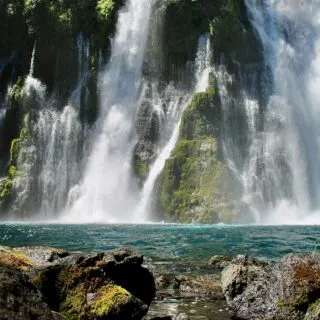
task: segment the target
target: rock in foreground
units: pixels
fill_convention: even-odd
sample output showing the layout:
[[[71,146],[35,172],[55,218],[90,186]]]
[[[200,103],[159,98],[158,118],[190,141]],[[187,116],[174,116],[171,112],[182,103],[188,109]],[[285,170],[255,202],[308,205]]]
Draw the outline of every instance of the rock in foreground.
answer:
[[[271,262],[267,263],[259,261],[243,256],[239,257],[231,262],[222,272],[222,288],[228,303],[233,319],[244,320],[320,320],[320,254],[291,254],[284,257],[281,262]]]
[[[0,319],[57,319],[61,317],[71,320],[81,319],[92,320],[98,319],[119,320],[128,319],[139,320],[143,318],[147,312],[150,304],[155,295],[155,286],[152,274],[142,266],[143,257],[126,250],[117,250],[112,252],[86,255],[73,255],[53,249],[43,248],[25,248],[13,249],[0,247],[0,265],[1,289],[0,298],[1,308]]]

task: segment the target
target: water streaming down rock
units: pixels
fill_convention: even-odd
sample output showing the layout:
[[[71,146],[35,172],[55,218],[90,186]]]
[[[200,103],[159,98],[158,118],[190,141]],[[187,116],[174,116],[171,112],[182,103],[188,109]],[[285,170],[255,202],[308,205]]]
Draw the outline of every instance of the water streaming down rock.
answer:
[[[318,213],[320,203],[319,136],[319,110],[320,92],[316,89],[320,79],[319,69],[320,51],[320,1],[295,1],[275,0],[267,1],[245,0],[251,22],[263,44],[266,63],[272,74],[273,88],[272,93],[265,108],[260,112],[259,102],[243,94],[247,122],[249,147],[243,167],[237,165],[237,151],[239,147],[225,141],[224,145],[226,158],[241,180],[244,187],[244,199],[255,213],[256,222],[269,223],[303,223],[307,220],[320,222]],[[220,92],[222,97],[224,111],[229,113],[227,91],[223,92],[223,84],[220,80]]]
[[[119,14],[116,37],[113,42],[110,61],[101,78],[100,114],[93,137],[93,145],[82,183],[73,189],[73,194],[77,194],[78,197],[65,215],[66,219],[72,221],[92,221],[112,222],[123,221],[132,222],[132,210],[136,203],[138,188],[136,183],[132,176],[132,154],[136,140],[134,126],[134,122],[141,79],[141,72],[148,30],[149,20],[153,1],[147,0],[130,0],[125,7]]]
[[[56,108],[57,102],[54,94],[48,98],[46,94],[46,87],[37,79],[33,75],[34,66],[36,62],[36,45],[34,46],[29,74],[26,79],[24,89],[26,94],[25,99],[27,104],[29,100],[31,109],[37,108],[37,115],[31,112],[25,120],[25,124],[32,135],[32,143],[23,143],[20,149],[18,159],[18,166],[20,173],[14,180],[15,188],[17,195],[14,207],[20,212],[34,211],[34,219],[43,219],[50,220],[55,219],[65,205],[70,188],[79,181],[82,167],[81,166],[86,130],[79,121],[79,110],[82,88],[88,75],[88,44],[79,40],[79,72],[77,84],[69,99],[68,104],[61,111]]]
[[[0,109],[0,127],[2,124],[2,122],[4,118],[6,113],[6,109],[2,108],[4,109]]]
[[[45,77],[47,88],[37,79],[37,49],[40,63],[41,41],[34,44],[29,74],[25,78],[25,83],[21,105],[28,115],[24,121],[29,123],[32,140],[22,144],[18,159],[18,175],[12,179],[18,195],[14,205],[22,208],[26,217],[39,211],[40,218],[53,219],[68,205],[61,218],[71,222],[144,222],[153,218],[157,182],[166,161],[174,149],[179,135],[180,118],[193,93],[205,90],[211,71],[215,94],[214,107],[219,117],[208,119],[217,128],[213,135],[219,146],[217,159],[230,168],[236,177],[235,186],[237,193],[253,212],[245,222],[253,221],[260,223],[289,223],[317,221],[320,199],[320,183],[318,127],[320,116],[318,87],[320,76],[320,1],[245,0],[246,10],[236,6],[224,7],[210,25],[212,45],[206,36],[200,39],[195,71],[195,85],[186,90],[192,80],[189,61],[180,71],[187,80],[180,86],[178,74],[173,83],[168,84],[166,77],[151,63],[150,55],[156,55],[151,29],[148,39],[149,17],[154,1],[144,0],[128,0],[126,6],[120,12],[110,60],[107,66],[96,63],[99,53],[80,35],[72,44],[75,54],[78,47],[78,59],[73,70],[79,69],[78,82],[75,76],[66,83],[58,77],[50,81]],[[146,143],[146,157],[141,161],[144,171],[141,177],[135,165],[136,145]],[[89,135],[88,128],[96,121],[96,71],[103,68],[99,81],[100,115]],[[147,125],[145,138],[137,129],[138,124]],[[139,112],[145,100],[149,100],[144,106],[146,110],[141,121]],[[237,20],[234,24],[235,30],[226,30],[230,23],[229,18]],[[6,112],[0,105],[0,124]],[[239,222],[244,215],[229,210],[231,216],[241,215]],[[208,197],[215,198],[215,193],[208,189]],[[144,50],[148,40],[150,45],[146,55]],[[240,46],[248,41],[249,50]],[[152,19],[151,28],[158,28]],[[94,90],[94,102],[89,100]],[[18,130],[10,140],[19,136]],[[63,66],[57,63],[56,72]],[[237,208],[238,199],[232,199]],[[146,87],[151,93],[143,93]],[[253,28],[256,36],[251,35]]]
[[[29,73],[25,81],[24,88],[25,93],[26,95],[29,99],[31,98],[40,104],[44,104],[45,98],[46,88],[44,84],[42,84],[40,80],[34,77],[34,73],[36,54],[36,43],[35,41],[33,48],[31,60]]]
[[[209,75],[212,70],[211,63],[212,54],[211,50],[210,37],[205,35],[200,37],[195,62],[195,82],[191,91],[187,92],[181,92],[171,86],[168,87],[169,93],[169,99],[170,103],[168,109],[164,122],[165,124],[161,131],[162,131],[161,138],[159,142],[158,152],[154,161],[151,165],[150,171],[142,189],[139,202],[136,210],[135,211],[135,221],[142,222],[152,221],[154,217],[154,209],[153,205],[155,184],[164,167],[166,161],[170,156],[176,144],[178,139],[182,113],[190,103],[192,96],[195,92],[201,92],[207,89],[209,82]],[[162,105],[161,101],[153,101],[153,107],[157,109],[157,107]]]

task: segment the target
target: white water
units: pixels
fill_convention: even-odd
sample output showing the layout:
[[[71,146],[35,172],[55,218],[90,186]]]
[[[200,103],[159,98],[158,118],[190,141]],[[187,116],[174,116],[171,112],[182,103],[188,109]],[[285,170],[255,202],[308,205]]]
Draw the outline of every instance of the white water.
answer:
[[[55,101],[49,101],[47,107],[39,111],[38,120],[36,124],[35,132],[37,143],[41,148],[38,152],[38,162],[41,169],[38,175],[38,182],[40,205],[40,218],[51,219],[55,219],[68,200],[68,195],[69,191],[80,179],[83,168],[82,163],[83,154],[85,153],[85,146],[84,142],[87,134],[87,128],[80,123],[79,114],[81,102],[81,92],[85,86],[89,71],[89,44],[80,35],[77,40],[79,65],[78,79],[77,84],[69,99],[68,103],[61,111],[50,108],[50,105],[55,103]]]
[[[272,72],[273,82],[273,93],[270,99],[263,117],[264,127],[263,131],[258,132],[256,124],[258,120],[257,106],[258,102],[246,99],[247,118],[249,129],[250,142],[249,155],[243,170],[239,175],[242,179],[245,190],[244,200],[248,202],[255,214],[257,223],[286,224],[311,222],[320,224],[320,216],[318,212],[320,204],[319,130],[320,124],[320,0],[314,0],[258,0],[246,0],[251,19],[258,35],[263,43],[266,62]]]
[[[88,44],[79,40],[79,68],[78,83],[69,100],[68,104],[60,111],[53,107],[56,103],[54,96],[47,100],[46,93],[46,88],[39,79],[34,78],[34,68],[36,61],[36,44],[33,50],[29,74],[26,79],[24,88],[26,95],[25,99],[30,99],[32,107],[38,106],[37,119],[28,121],[29,129],[36,144],[24,143],[21,147],[18,159],[19,174],[14,180],[17,197],[14,205],[18,210],[22,210],[31,203],[34,203],[33,211],[34,217],[41,220],[54,219],[66,203],[68,193],[71,187],[79,181],[82,168],[81,163],[83,145],[81,141],[85,139],[86,130],[82,126],[79,120],[79,113],[81,89],[88,74]]]
[[[164,167],[166,161],[170,156],[177,142],[179,135],[179,130],[181,121],[181,117],[184,111],[191,101],[192,95],[196,92],[202,92],[207,89],[209,82],[209,75],[212,70],[211,63],[211,46],[209,36],[202,36],[199,40],[197,54],[195,62],[195,83],[194,88],[191,92],[181,93],[176,90],[172,90],[169,96],[170,102],[167,119],[165,120],[167,125],[164,129],[167,134],[163,134],[162,145],[155,161],[151,166],[150,171],[142,190],[139,203],[135,212],[134,220],[140,222],[144,222],[152,220],[152,216],[153,210],[152,206],[155,184]],[[161,100],[160,103],[155,103],[155,108],[162,105]]]
[[[154,100],[152,101],[154,110],[161,109],[162,101],[165,100],[170,101],[169,104],[167,114],[160,113],[159,116],[163,118],[164,126],[162,132],[162,138],[159,144],[158,153],[154,161],[151,165],[149,173],[142,190],[139,196],[140,200],[137,205],[133,220],[137,222],[144,223],[152,219],[152,205],[154,188],[156,181],[160,174],[165,164],[165,162],[169,157],[174,148],[178,138],[181,114],[190,101],[191,95],[189,92],[181,92],[170,85],[167,87],[164,99]]]
[[[34,77],[34,73],[36,54],[36,41],[33,48],[32,54],[29,73],[25,81],[24,88],[25,94],[26,92],[27,97],[31,97],[37,100],[38,100],[38,102],[43,104],[45,97],[46,89],[45,85],[41,83],[41,81]]]
[[[129,0],[125,8],[120,12],[117,27],[117,32],[113,43],[111,59],[102,76],[100,103],[101,107],[101,112],[93,138],[94,142],[82,183],[73,189],[71,198],[76,198],[64,218],[69,221],[111,222],[124,221],[132,222],[132,210],[136,204],[138,188],[132,176],[131,159],[132,153],[136,140],[134,126],[134,122],[141,78],[141,72],[147,36],[149,20],[153,1],[147,0]]]
[[[6,110],[7,109],[2,108],[4,109],[0,109],[0,125],[1,127],[4,117],[5,119]]]

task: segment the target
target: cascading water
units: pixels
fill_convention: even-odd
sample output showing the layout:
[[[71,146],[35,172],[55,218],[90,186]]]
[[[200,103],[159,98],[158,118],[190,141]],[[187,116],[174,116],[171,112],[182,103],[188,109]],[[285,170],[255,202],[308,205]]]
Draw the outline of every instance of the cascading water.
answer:
[[[135,213],[135,220],[139,222],[144,222],[152,220],[152,206],[155,184],[165,164],[165,162],[171,154],[175,146],[178,139],[182,113],[189,104],[191,100],[192,96],[195,92],[201,92],[207,89],[209,82],[209,76],[211,69],[211,48],[209,36],[206,35],[199,38],[198,48],[195,63],[195,82],[193,90],[190,92],[180,92],[171,86],[168,87],[170,105],[169,105],[165,121],[164,120],[165,125],[162,131],[162,138],[159,144],[159,151],[155,160],[151,166],[149,174],[144,185],[140,196],[140,200]],[[163,104],[161,100],[159,101],[153,101],[153,107],[156,109]]]
[[[230,150],[240,148],[225,143],[226,153],[229,163],[233,165],[244,186],[244,199],[255,213],[256,222],[267,223],[295,223],[316,222],[320,203],[319,133],[320,107],[319,109],[320,93],[317,87],[320,79],[319,65],[320,67],[320,2],[316,0],[312,1],[284,0],[245,0],[251,22],[263,44],[266,63],[272,74],[273,86],[273,91],[263,112],[258,112],[260,103],[243,94],[248,130],[248,135],[250,144],[244,166],[240,169],[236,165],[236,152]],[[222,99],[226,113],[227,98]],[[262,125],[258,126],[259,120]]]
[[[24,89],[27,96],[30,97],[34,98],[41,104],[43,104],[45,99],[45,95],[46,89],[45,85],[42,84],[41,81],[34,77],[35,55],[36,57],[36,41],[33,48],[32,54],[29,73],[25,81]]]
[[[32,136],[37,146],[28,144],[22,145],[18,159],[18,166],[22,174],[18,175],[15,180],[15,187],[17,191],[17,198],[15,204],[16,208],[23,208],[31,202],[35,204],[35,219],[55,219],[57,215],[65,205],[70,188],[80,180],[81,162],[83,151],[83,143],[86,132],[79,120],[79,110],[81,95],[81,89],[88,74],[88,43],[79,40],[79,68],[78,83],[69,100],[68,104],[60,111],[53,107],[56,103],[54,96],[46,100],[46,88],[39,80],[34,77],[34,66],[36,58],[36,45],[34,46],[29,74],[25,82],[24,90],[26,94],[26,101],[30,101],[33,108],[35,103],[38,108],[36,119],[31,121],[32,125]]]
[[[134,121],[141,79],[141,74],[150,16],[153,1],[147,0],[130,0],[127,4],[125,9],[120,12],[117,28],[117,32],[113,44],[112,53],[110,61],[102,76],[101,83],[101,94],[100,99],[101,111],[93,138],[93,146],[84,175],[83,182],[72,190],[74,202],[66,213],[65,218],[71,221],[101,221],[105,222],[132,221],[131,211],[136,203],[138,188],[132,176],[131,159],[136,140],[134,128]]]
[[[1,125],[6,113],[6,109],[2,108],[4,109],[0,109],[0,127]]]

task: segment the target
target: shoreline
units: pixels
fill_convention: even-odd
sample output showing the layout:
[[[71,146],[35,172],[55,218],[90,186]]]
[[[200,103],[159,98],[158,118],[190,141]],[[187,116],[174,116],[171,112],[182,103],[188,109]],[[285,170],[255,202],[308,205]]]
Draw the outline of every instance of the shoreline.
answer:
[[[226,256],[215,256],[205,265],[191,265],[182,267],[177,265],[157,265],[150,259],[125,249],[89,254],[71,254],[65,251],[51,248],[37,247],[18,248],[0,247],[0,277],[10,271],[19,274],[18,278],[26,276],[38,292],[36,296],[45,298],[38,303],[46,306],[45,310],[50,310],[69,319],[82,319],[81,314],[85,314],[85,319],[190,319],[227,320],[231,319],[248,320],[258,319],[317,320],[320,315],[320,253],[288,254],[279,261],[261,260],[241,255],[234,258]],[[48,297],[49,287],[55,287],[60,300],[57,306]],[[97,303],[104,312],[112,310],[113,314],[96,315],[93,311],[92,303]],[[119,300],[112,296],[121,297],[122,305],[110,306],[110,301],[116,304]],[[4,307],[2,295],[2,313],[9,311],[10,306]],[[101,302],[102,292],[106,292],[107,301]],[[132,312],[124,318],[121,310]],[[84,302],[85,308],[79,307],[78,299]],[[79,314],[73,317],[77,309]],[[61,274],[64,279],[61,285]],[[55,270],[53,278],[51,270]]]

